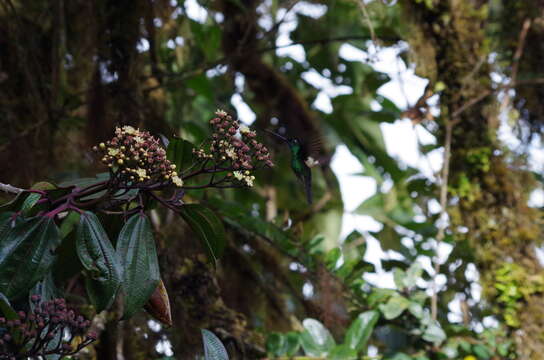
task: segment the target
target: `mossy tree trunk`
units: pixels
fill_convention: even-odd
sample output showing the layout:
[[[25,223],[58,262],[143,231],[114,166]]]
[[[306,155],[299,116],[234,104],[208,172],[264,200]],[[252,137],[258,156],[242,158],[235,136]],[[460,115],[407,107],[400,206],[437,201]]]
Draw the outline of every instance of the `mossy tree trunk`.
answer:
[[[481,95],[492,93],[490,73],[492,69],[487,60],[491,51],[486,33],[489,16],[488,5],[476,0],[454,0],[427,2],[405,0],[403,6],[410,30],[408,37],[420,75],[429,79],[433,89],[444,88],[440,93],[440,114],[443,142],[448,124],[452,124],[449,199],[450,229],[458,243],[467,240],[473,250],[473,258],[480,272],[484,296],[493,306],[495,315],[503,317],[516,337],[520,359],[540,359],[544,349],[544,315],[544,303],[542,299],[542,268],[536,258],[535,246],[541,239],[541,229],[537,211],[527,205],[532,179],[522,159],[509,152],[497,137],[500,123],[498,119],[498,104],[493,101],[494,97]],[[521,294],[505,301],[497,284],[509,285],[525,287]],[[456,232],[461,226],[469,231]]]

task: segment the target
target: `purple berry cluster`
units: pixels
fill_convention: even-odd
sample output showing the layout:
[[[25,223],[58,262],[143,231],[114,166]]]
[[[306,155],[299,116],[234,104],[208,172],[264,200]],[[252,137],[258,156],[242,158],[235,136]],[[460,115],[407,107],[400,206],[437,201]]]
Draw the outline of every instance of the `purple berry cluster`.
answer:
[[[88,331],[91,323],[82,316],[67,308],[65,300],[60,298],[40,303],[40,295],[32,295],[31,300],[35,306],[33,312],[18,311],[16,319],[9,320],[0,316],[0,359],[23,359],[54,354],[61,355],[73,355],[97,339],[96,333]]]
[[[159,140],[146,131],[141,131],[130,126],[116,127],[114,138],[110,140],[93,147],[93,150],[101,154],[101,162],[114,170],[119,178],[125,182],[150,184],[158,182],[169,181],[180,187],[184,184],[176,171],[176,166],[166,159],[166,151],[160,144]]]
[[[240,123],[225,112],[221,110],[217,110],[214,118],[209,121],[213,131],[211,143],[208,154],[204,149],[193,150],[197,157],[204,159],[212,159],[223,168],[227,168],[233,171],[234,178],[244,183],[248,186],[252,186],[255,178],[252,174],[252,171],[262,166],[267,166],[271,167],[275,164],[271,161],[269,150],[263,144],[256,140],[256,132],[251,130],[246,126]]]

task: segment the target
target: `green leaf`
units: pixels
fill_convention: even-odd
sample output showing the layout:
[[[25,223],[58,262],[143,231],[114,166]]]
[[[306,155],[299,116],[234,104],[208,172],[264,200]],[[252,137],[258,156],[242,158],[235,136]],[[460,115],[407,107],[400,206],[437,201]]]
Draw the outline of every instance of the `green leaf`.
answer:
[[[378,307],[382,312],[387,320],[393,319],[401,315],[403,311],[409,307],[410,301],[404,297],[400,295],[395,295],[390,298],[386,304],[382,304]]]
[[[406,272],[403,281],[404,286],[407,288],[411,288],[415,286],[417,282],[417,280],[422,277],[421,276],[423,271],[423,269],[421,265],[418,261],[412,263]]]
[[[480,359],[486,360],[490,359],[491,355],[491,354],[487,347],[483,345],[477,344],[472,347],[472,350],[476,356]]]
[[[19,211],[22,205],[30,193],[29,193],[25,191],[18,193],[12,200],[0,206],[0,210],[1,212],[14,211]]]
[[[273,356],[294,356],[298,351],[300,347],[300,337],[299,333],[295,332],[289,332],[285,334],[277,333],[272,333],[267,337],[266,346],[267,352]]]
[[[359,314],[357,318],[354,320],[346,333],[344,343],[348,345],[352,349],[359,351],[365,348],[366,345],[379,318],[379,312],[375,310],[372,310]]]
[[[223,225],[219,218],[207,207],[197,204],[189,204],[181,207],[180,210],[180,214],[200,239],[203,243],[207,254],[209,258],[215,266],[218,259],[222,254],[226,245],[225,234],[225,230]]]
[[[336,344],[332,336],[325,326],[315,319],[308,318],[303,321],[303,326],[305,329],[300,336],[301,345],[304,350],[306,355],[315,357],[326,356],[333,348]]]
[[[368,304],[370,307],[374,307],[379,304],[381,304],[391,297],[392,296],[396,294],[396,290],[390,289],[374,288],[368,298]]]
[[[424,316],[424,312],[423,308],[419,303],[412,301],[410,304],[408,309],[411,314],[418,319],[420,319]]]
[[[60,242],[58,229],[55,224],[53,219],[48,217],[35,217],[23,221],[19,223],[14,227],[3,233],[0,242],[0,291],[9,299],[15,299],[25,296],[28,290],[34,286],[46,273],[53,263],[55,258],[53,252]]]
[[[124,291],[124,311],[123,318],[129,318],[143,307],[155,290],[160,280],[160,274],[156,249],[150,222],[147,216],[142,214],[135,214],[129,219],[120,232],[116,246],[116,251],[121,263],[124,272],[122,288]]]
[[[287,356],[292,356],[296,355],[301,345],[300,342],[300,334],[297,332],[292,331],[285,334],[284,350],[284,354]]]
[[[19,318],[16,312],[11,306],[10,302],[4,294],[0,292],[0,311],[4,317],[8,320],[15,320]]]
[[[73,276],[83,270],[83,267],[79,258],[76,247],[77,240],[77,226],[80,220],[79,214],[72,213],[66,217],[60,228],[61,237],[62,241],[56,252],[58,259],[53,266],[53,278],[60,284],[68,280]],[[67,221],[71,222],[77,220],[76,224],[72,226],[72,224],[64,223]],[[75,214],[76,216],[71,218],[71,214]],[[70,230],[65,236],[64,233],[69,230]]]
[[[351,348],[347,345],[346,344],[342,344],[334,347],[330,352],[327,357],[327,359],[332,360],[356,360],[357,358],[357,351]]]
[[[176,167],[176,171],[179,173],[191,165],[193,156],[192,151],[194,147],[192,143],[183,139],[178,138],[171,139],[167,148],[167,159],[171,161]]]
[[[229,358],[228,354],[224,346],[219,338],[215,334],[210,331],[205,329],[201,329],[202,337],[204,346],[205,356],[205,360],[228,360]]]
[[[4,238],[6,233],[14,226],[13,219],[12,221],[13,212],[4,212],[0,213],[0,244],[2,244]]]
[[[31,209],[38,201],[41,197],[41,194],[37,193],[30,193],[26,198],[23,203],[20,210],[23,212],[25,212]]]
[[[279,333],[272,333],[267,337],[266,344],[266,348],[267,352],[273,356],[280,356],[284,355],[284,348],[285,338],[283,334]]]
[[[186,81],[186,86],[194,90],[197,95],[201,95],[207,99],[211,102],[214,102],[214,87],[209,78],[205,74],[201,74],[188,78]]]
[[[110,241],[104,229],[95,214],[91,212],[85,212],[81,216],[77,231],[76,248],[78,256],[83,266],[87,271],[86,282],[87,292],[91,301],[99,312],[110,307],[114,300],[121,283],[122,275],[122,269],[116,254]]]
[[[208,61],[212,61],[216,59],[219,50],[221,38],[221,31],[220,27],[216,25],[202,24],[191,20],[190,23],[191,30],[195,38],[195,42],[200,48],[204,53]]]
[[[391,357],[388,357],[385,359],[390,360],[412,360],[412,357],[409,356],[403,353],[397,353]]]
[[[427,341],[430,342],[435,343],[433,344],[438,345],[446,339],[446,335],[445,333],[440,326],[436,323],[437,324],[430,324],[427,328],[423,334],[422,338]]]
[[[60,226],[60,235],[61,239],[63,239],[73,231],[76,227],[80,220],[80,215],[79,213],[74,211],[70,211],[68,215],[64,218]]]

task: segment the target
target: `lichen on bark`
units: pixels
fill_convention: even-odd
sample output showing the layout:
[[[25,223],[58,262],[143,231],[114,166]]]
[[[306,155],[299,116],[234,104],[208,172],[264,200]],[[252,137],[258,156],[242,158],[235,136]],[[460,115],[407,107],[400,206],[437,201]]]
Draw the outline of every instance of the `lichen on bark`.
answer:
[[[433,85],[441,82],[445,85],[440,94],[440,104],[442,135],[446,121],[456,121],[452,136],[450,171],[450,203],[448,212],[450,217],[450,229],[467,228],[466,232],[453,234],[458,241],[469,240],[479,272],[485,298],[492,306],[496,315],[505,318],[505,306],[499,300],[501,293],[496,287],[501,268],[512,263],[521,264],[517,274],[525,284],[541,283],[543,274],[534,250],[542,235],[540,217],[537,210],[528,206],[527,202],[534,183],[532,175],[528,173],[525,159],[510,152],[499,140],[497,134],[499,125],[496,102],[489,96],[471,106],[465,106],[481,94],[491,92],[491,66],[488,60],[491,50],[486,30],[488,23],[488,6],[474,0],[446,0],[429,6],[417,1],[402,1],[405,19],[412,30],[406,37],[418,65],[418,73],[427,77]],[[515,299],[517,320],[511,323],[511,332],[515,335],[521,359],[539,359],[544,349],[544,317],[535,314],[544,314],[541,289],[536,286],[533,290],[525,292]],[[464,107],[456,119],[451,116]]]

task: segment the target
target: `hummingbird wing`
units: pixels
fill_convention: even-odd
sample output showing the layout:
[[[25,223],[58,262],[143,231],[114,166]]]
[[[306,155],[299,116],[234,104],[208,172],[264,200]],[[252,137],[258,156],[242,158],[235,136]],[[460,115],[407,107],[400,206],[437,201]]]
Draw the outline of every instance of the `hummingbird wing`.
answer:
[[[304,140],[301,147],[302,147],[301,152],[304,161],[308,160],[309,157],[321,164],[325,163],[324,150],[324,142],[322,137],[318,135],[314,135]]]

